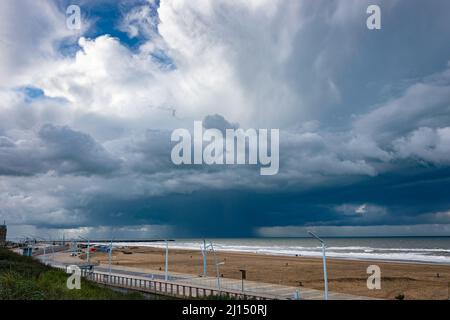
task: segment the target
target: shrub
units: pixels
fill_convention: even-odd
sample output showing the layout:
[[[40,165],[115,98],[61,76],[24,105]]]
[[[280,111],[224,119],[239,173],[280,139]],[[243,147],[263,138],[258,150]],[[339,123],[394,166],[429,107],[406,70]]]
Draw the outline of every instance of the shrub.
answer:
[[[143,299],[143,295],[136,293],[129,294],[115,291],[84,279],[82,281],[80,290],[69,290],[66,285],[68,274],[60,270],[49,267],[30,257],[26,257],[19,255],[4,248],[0,248],[0,300],[35,300],[50,299],[54,300],[69,299]]]

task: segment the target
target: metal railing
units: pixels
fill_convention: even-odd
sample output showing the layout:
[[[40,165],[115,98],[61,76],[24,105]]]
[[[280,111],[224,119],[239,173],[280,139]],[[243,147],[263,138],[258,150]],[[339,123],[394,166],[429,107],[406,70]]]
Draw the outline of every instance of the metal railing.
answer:
[[[189,299],[196,298],[205,298],[213,296],[229,297],[236,299],[267,300],[277,299],[277,297],[269,295],[249,293],[244,293],[238,290],[233,290],[226,288],[219,289],[215,287],[176,282],[177,281],[171,281],[148,279],[141,277],[124,276],[115,274],[109,275],[109,273],[86,270],[81,270],[81,276],[91,281],[108,286],[125,289],[137,291],[144,293],[169,296],[179,298]],[[66,267],[59,266],[58,268],[66,271]]]

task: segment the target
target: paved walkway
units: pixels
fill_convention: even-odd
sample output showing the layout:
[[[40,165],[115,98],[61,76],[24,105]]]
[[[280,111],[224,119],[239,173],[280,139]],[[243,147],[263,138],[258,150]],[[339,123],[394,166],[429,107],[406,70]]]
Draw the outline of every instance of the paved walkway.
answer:
[[[244,280],[244,291],[249,294],[256,294],[269,295],[279,299],[294,299],[294,293],[298,290],[301,299],[310,300],[322,300],[324,291],[320,290],[312,289],[301,287],[294,287],[275,284],[251,281]],[[184,284],[188,284],[193,286],[197,285],[203,287],[208,287],[218,289],[219,285],[218,281],[216,277],[201,277],[189,274],[169,272],[169,281]],[[164,280],[165,276],[164,272],[155,270],[147,270],[143,271],[138,268],[119,266],[111,266],[112,273],[119,274],[137,276],[150,279],[160,280]],[[220,285],[221,289],[227,289],[237,291],[242,291],[242,280],[226,278],[220,278]],[[328,296],[329,300],[371,300],[372,298],[341,293],[329,292]],[[109,271],[109,266],[102,264],[94,269],[103,272]]]

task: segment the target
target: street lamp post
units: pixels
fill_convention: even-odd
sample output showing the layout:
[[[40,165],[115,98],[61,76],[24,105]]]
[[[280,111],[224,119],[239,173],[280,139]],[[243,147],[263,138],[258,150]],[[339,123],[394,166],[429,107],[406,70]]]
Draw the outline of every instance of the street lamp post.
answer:
[[[43,252],[44,256],[44,264],[47,265],[48,263],[48,258],[46,254],[46,245],[44,241],[44,245],[43,249],[44,253]],[[41,239],[45,241],[47,240],[43,238],[39,238]]]
[[[203,257],[203,276],[206,277],[207,275],[207,250],[206,241],[204,238],[203,243],[202,253]]]
[[[78,244],[77,244],[76,240],[72,240],[71,243],[71,248],[72,256],[76,256],[78,248]]]
[[[113,247],[112,243],[112,239],[111,239],[109,251],[109,275],[108,279],[111,283],[111,273],[112,257],[112,249]]]
[[[87,241],[88,245],[87,243],[87,264],[90,265],[90,240],[83,237],[79,236],[79,238],[84,240]]]
[[[45,241],[43,242],[44,246],[43,248],[44,254],[43,252],[44,258],[44,264],[47,265],[48,263],[48,258],[46,254],[46,243],[44,242],[48,241],[44,238],[40,237],[34,237],[35,240],[38,239]]]
[[[50,247],[52,251],[52,257],[51,255],[52,259],[52,263],[54,263],[55,259],[55,255],[54,248],[51,238],[51,237],[49,234],[48,237],[49,235]]]
[[[87,255],[87,261],[89,265],[90,263],[90,240],[88,240]]]
[[[211,250],[214,256],[214,261],[216,269],[217,284],[219,293],[219,295],[221,294],[221,290],[220,273],[220,268],[219,270],[220,265],[224,265],[226,263],[224,262],[219,262],[212,242],[211,241],[208,247],[212,249]]]
[[[35,242],[37,241],[37,239],[43,240],[43,244],[44,244],[43,248],[44,254],[43,252],[44,258],[44,264],[47,265],[48,265],[48,258],[47,254],[46,245],[47,239],[46,239],[42,237],[33,237]],[[47,233],[47,236],[49,236],[49,241],[50,247],[52,250],[52,263],[54,260],[54,251],[53,247],[51,243],[51,238]]]
[[[203,256],[203,276],[206,277],[207,275],[207,260],[208,250],[211,250],[214,254],[215,256],[214,247],[211,241],[209,244],[206,244],[206,239],[204,239],[203,242],[203,247],[201,247],[201,251]]]
[[[165,281],[168,281],[168,240],[165,240],[166,244],[165,259]]]
[[[324,281],[324,300],[328,300],[328,279],[327,275],[326,258],[326,244],[322,239],[312,232],[310,231],[308,231],[309,234],[316,239],[321,243],[323,259],[323,263]]]

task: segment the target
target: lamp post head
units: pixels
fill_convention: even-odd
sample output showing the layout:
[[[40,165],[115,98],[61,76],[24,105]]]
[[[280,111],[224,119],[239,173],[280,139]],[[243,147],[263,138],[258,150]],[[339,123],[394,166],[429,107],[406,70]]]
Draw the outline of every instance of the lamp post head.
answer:
[[[310,231],[308,231],[308,234],[312,236],[314,238],[321,242],[321,244],[325,244],[325,242],[318,236],[314,233]]]

